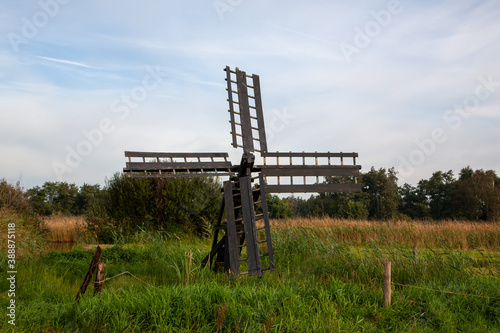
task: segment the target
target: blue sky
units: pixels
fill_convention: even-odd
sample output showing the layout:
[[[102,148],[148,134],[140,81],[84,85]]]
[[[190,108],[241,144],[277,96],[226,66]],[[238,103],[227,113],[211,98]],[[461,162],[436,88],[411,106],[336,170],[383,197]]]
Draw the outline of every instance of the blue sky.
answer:
[[[100,183],[124,167],[124,150],[190,152],[229,152],[233,161],[238,162],[242,152],[231,148],[223,67],[227,65],[260,75],[270,151],[356,151],[363,169],[396,167],[401,182],[415,183],[438,170],[458,172],[464,166],[500,171],[500,12],[500,1],[270,1],[228,0],[186,1],[109,1],[41,0],[37,1],[3,1],[0,5],[0,177],[30,187],[49,181],[65,181],[79,185]]]

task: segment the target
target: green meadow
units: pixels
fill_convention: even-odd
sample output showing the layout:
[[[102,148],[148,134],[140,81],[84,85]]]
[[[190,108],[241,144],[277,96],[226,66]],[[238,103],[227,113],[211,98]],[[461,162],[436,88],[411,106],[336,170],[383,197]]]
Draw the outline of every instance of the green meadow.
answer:
[[[17,266],[15,328],[4,315],[0,323],[1,332],[500,332],[500,227],[496,224],[462,223],[450,231],[444,227],[446,223],[389,222],[309,219],[302,220],[274,221],[272,230],[277,270],[266,271],[262,278],[245,276],[238,278],[200,268],[200,262],[210,249],[211,238],[141,231],[126,239],[118,239],[116,244],[104,247],[101,261],[107,264],[102,292],[94,296],[92,284],[77,304],[75,297],[86,273],[96,246],[82,242],[69,252],[47,251],[45,247],[27,249],[18,257]],[[385,260],[392,262],[392,304],[384,307],[382,285],[382,264]],[[0,305],[4,310],[8,305],[8,280],[0,279]],[[7,259],[2,256],[0,265],[4,277]],[[413,251],[417,244],[417,257]]]

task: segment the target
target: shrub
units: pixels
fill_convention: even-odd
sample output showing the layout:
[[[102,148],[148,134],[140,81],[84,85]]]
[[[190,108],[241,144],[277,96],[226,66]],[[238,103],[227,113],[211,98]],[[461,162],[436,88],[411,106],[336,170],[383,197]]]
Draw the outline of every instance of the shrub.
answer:
[[[88,215],[90,229],[95,232],[100,240],[108,242],[116,239],[118,234],[132,234],[140,228],[148,230],[187,231],[200,235],[207,233],[211,224],[216,223],[222,197],[220,182],[216,178],[206,177],[150,179],[138,178],[130,178],[125,175],[116,173],[112,178],[108,180],[98,199],[90,209]]]

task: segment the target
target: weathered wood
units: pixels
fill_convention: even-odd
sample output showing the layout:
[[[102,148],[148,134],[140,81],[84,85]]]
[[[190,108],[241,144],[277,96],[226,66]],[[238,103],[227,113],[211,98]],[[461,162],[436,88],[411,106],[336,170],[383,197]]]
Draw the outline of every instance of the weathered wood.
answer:
[[[220,249],[222,249],[226,241],[226,236],[222,236],[224,237],[213,247],[212,248],[210,252],[202,261],[201,266],[202,268],[205,267],[209,260],[210,260],[210,263],[212,263],[213,259]]]
[[[83,282],[79,289],[79,290],[76,297],[76,301],[79,301],[80,297],[84,294],[88,286],[97,267],[97,265],[102,255],[102,249],[98,245],[91,261],[90,265]]]
[[[232,276],[237,277],[240,275],[239,264],[238,260],[239,256],[238,242],[239,238],[237,235],[237,230],[235,222],[235,215],[234,200],[232,186],[231,181],[226,181],[223,183],[224,193],[224,198],[226,210],[226,218],[227,228],[226,233],[228,237],[228,241],[229,267]]]
[[[130,171],[147,171],[164,170],[166,171],[175,170],[179,172],[190,170],[198,170],[198,172],[205,171],[207,172],[212,171],[221,170],[226,171],[232,167],[231,162],[165,162],[126,162],[126,169]]]
[[[270,229],[268,209],[265,187],[264,184],[265,184],[264,177],[262,173],[259,174],[260,193],[261,203],[262,203],[263,217],[265,228],[266,242],[268,255],[269,267],[270,270],[275,270],[274,258],[272,242],[272,238]]]
[[[242,202],[243,223],[245,228],[245,233],[247,254],[248,270],[250,276],[255,275],[262,275],[261,269],[256,227],[256,223],[254,205],[251,184],[251,177],[240,177],[240,183]]]
[[[250,111],[248,97],[249,99],[248,92],[246,82],[246,73],[237,69],[238,95],[240,119],[241,127],[242,131],[244,151],[247,152],[254,152],[254,148],[252,128]]]
[[[218,219],[215,226],[214,230],[214,234],[213,238],[212,247],[213,248],[216,246],[218,238],[219,230],[217,227],[221,226],[223,217],[224,216],[225,206],[225,201],[226,200],[222,199],[219,211]]]
[[[346,165],[342,166],[338,165],[290,165],[267,165],[263,166],[257,166],[265,176],[359,176],[359,171],[362,166]]]
[[[338,157],[351,158],[358,157],[358,153],[352,152],[354,153],[332,152],[278,152],[268,152],[262,154],[262,157],[331,157],[333,158]]]
[[[384,306],[386,307],[390,306],[391,302],[391,262],[383,262],[383,286]]]
[[[258,75],[255,74],[252,76],[253,80],[253,88],[255,100],[255,107],[257,118],[258,130],[259,136],[260,150],[261,154],[267,152],[267,141],[265,128],[263,112],[261,96],[260,85],[260,80]]]
[[[226,73],[227,88],[228,94],[229,109],[230,115],[231,128],[232,140],[232,144],[234,148],[237,148],[238,144],[236,134],[236,124],[234,110],[232,84],[231,75],[231,71],[228,65],[225,69]]]
[[[141,157],[150,158],[208,158],[225,158],[229,157],[228,153],[222,152],[195,153],[189,152],[184,153],[182,152],[143,152],[129,151],[125,151],[125,157],[132,157],[143,158]]]
[[[344,178],[353,177],[356,183],[360,168],[356,163],[357,153],[329,152],[268,152],[263,112],[260,79],[258,75],[248,75],[237,68],[233,71],[226,65],[226,76],[232,139],[232,145],[236,148],[244,148],[240,165],[233,165],[229,162],[227,153],[138,152],[128,151],[124,153],[129,160],[124,170],[130,177],[137,178],[204,177],[230,176],[231,182],[224,182],[224,195],[219,213],[219,218],[215,227],[211,252],[202,260],[202,267],[210,261],[211,268],[215,257],[216,267],[229,271],[235,276],[246,274],[262,276],[262,270],[275,269],[266,197],[266,193],[351,192],[361,192],[361,184],[319,184],[320,177],[339,176]],[[252,177],[254,173],[259,173],[260,189],[252,189]],[[255,165],[254,151],[260,152],[264,160],[264,166]],[[255,213],[255,204],[261,198],[263,213],[258,217]],[[264,177],[277,177],[277,185],[266,185]],[[268,255],[270,267],[262,268],[260,258]],[[248,272],[241,272],[239,262],[244,260],[248,261]],[[266,239],[259,241],[257,231],[265,229]],[[275,165],[266,165],[266,157],[277,159]],[[264,219],[264,227],[257,228],[256,219]],[[259,243],[264,250],[264,242],[267,246],[267,253],[260,255]],[[295,177],[303,178],[304,184],[294,184]],[[308,177],[315,177],[316,183],[307,185]],[[289,164],[280,165],[280,158],[289,159]],[[240,258],[242,251],[246,248],[247,258]],[[293,157],[302,159],[301,163],[294,164]],[[286,184],[282,177],[290,177],[290,184]],[[346,163],[346,158],[352,158],[351,163]],[[313,164],[305,158],[314,158]],[[225,213],[227,222],[221,222]],[[219,241],[219,233],[225,233]],[[255,142],[259,142],[260,150]]]
[[[217,171],[209,172],[201,172],[183,173],[145,173],[147,174],[136,172],[132,172],[124,169],[124,172],[128,173],[128,177],[133,178],[184,178],[189,177],[187,178],[194,177],[211,177],[209,176],[217,177],[232,176],[236,174],[236,172],[221,172]],[[159,172],[157,171],[150,171],[153,172]]]
[[[101,291],[104,279],[104,275],[106,266],[106,263],[98,263],[95,281],[94,286],[94,294],[99,294]]]
[[[357,192],[361,191],[361,184],[313,184],[311,185],[266,185],[266,192],[269,193],[321,193],[325,192],[329,193],[338,192]]]

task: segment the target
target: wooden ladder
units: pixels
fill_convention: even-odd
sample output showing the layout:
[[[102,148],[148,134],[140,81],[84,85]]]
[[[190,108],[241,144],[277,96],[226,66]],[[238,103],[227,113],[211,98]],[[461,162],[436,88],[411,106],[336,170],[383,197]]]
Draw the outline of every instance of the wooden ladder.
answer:
[[[236,180],[228,180],[223,183],[224,200],[221,206],[220,221],[216,226],[212,249],[211,253],[202,262],[203,267],[210,259],[215,258],[215,271],[223,269],[230,272],[233,277],[247,274],[251,276],[256,275],[260,277],[263,271],[275,269],[271,236],[265,191],[265,186],[260,185],[264,183],[263,177],[260,173],[259,176],[254,178],[248,177],[240,177]],[[222,229],[226,234],[218,241],[218,233]],[[259,186],[252,189],[252,181],[259,180]],[[225,221],[221,221],[223,212],[225,213]]]

